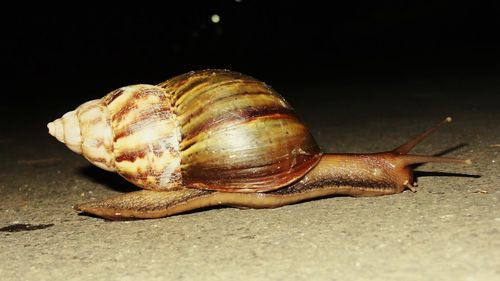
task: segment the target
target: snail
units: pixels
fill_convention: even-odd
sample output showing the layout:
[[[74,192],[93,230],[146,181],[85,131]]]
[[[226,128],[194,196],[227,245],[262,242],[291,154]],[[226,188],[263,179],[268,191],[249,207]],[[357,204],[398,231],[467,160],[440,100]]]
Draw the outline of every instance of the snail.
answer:
[[[306,127],[299,119],[290,105],[271,87],[249,76],[227,70],[202,70],[182,74],[157,85],[140,84],[123,87],[113,91],[100,99],[88,101],[47,125],[50,133],[74,152],[81,154],[94,165],[108,171],[115,172],[142,189],[101,200],[74,205],[77,211],[109,219],[159,218],[206,207],[220,205],[244,208],[273,208],[331,195],[370,196],[395,194],[407,189],[414,190],[412,165],[430,162],[463,163],[468,164],[470,160],[443,157],[407,154],[412,148],[443,124],[451,121],[450,117],[391,151],[362,154],[330,154],[322,152]]]

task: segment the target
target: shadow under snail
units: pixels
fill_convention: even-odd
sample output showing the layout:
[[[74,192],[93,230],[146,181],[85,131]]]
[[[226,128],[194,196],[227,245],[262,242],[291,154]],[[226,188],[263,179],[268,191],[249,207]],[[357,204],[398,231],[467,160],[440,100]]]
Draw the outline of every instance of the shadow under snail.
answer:
[[[373,196],[399,193],[406,189],[413,190],[414,183],[411,165],[429,162],[470,163],[471,160],[407,154],[411,149],[444,123],[451,121],[450,117],[391,151],[362,154],[323,154],[304,124],[298,119],[290,105],[276,92],[264,83],[242,74],[224,70],[203,70],[190,72],[173,78],[157,85],[142,84],[123,87],[109,93],[101,99],[86,102],[48,125],[49,133],[100,168],[115,172],[142,189],[106,199],[75,205],[76,210],[109,219],[158,218],[209,206],[222,205],[245,208],[273,208],[330,195]]]

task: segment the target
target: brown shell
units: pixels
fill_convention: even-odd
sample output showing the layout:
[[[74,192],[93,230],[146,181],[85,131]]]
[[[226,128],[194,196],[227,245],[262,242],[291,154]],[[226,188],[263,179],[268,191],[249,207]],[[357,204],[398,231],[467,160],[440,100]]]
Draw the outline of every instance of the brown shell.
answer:
[[[307,129],[299,120],[290,105],[277,93],[267,85],[248,76],[224,70],[203,70],[189,73],[175,77],[160,84],[157,86],[164,88],[179,124],[182,137],[180,145],[182,182],[184,186],[202,189],[243,192],[258,192],[275,190],[299,179],[317,164],[321,155],[320,149]]]
[[[265,84],[248,76],[224,70],[203,70],[189,73],[175,77],[156,86],[143,84],[126,86],[113,91],[101,99],[87,102],[60,118],[48,124],[49,132],[75,152],[80,153],[95,165],[109,171],[115,171],[129,181],[142,188],[154,190],[172,190],[184,187],[235,192],[260,192],[278,189],[301,178],[319,162],[321,152],[307,129],[298,119],[293,110],[280,95]]]

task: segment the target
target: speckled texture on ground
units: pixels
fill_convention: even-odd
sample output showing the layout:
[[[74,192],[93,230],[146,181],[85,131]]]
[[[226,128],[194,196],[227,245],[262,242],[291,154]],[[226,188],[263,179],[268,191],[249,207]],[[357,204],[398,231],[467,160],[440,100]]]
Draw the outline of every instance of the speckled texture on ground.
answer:
[[[411,85],[351,85],[344,87],[320,87],[311,91],[325,94],[313,98],[294,96],[289,100],[306,122],[321,146],[328,152],[364,152],[390,149],[449,114],[457,121],[442,129],[415,149],[416,153],[436,153],[452,148],[448,155],[474,159],[472,166],[429,164],[418,167],[418,192],[371,198],[334,197],[270,210],[242,210],[231,208],[219,208],[154,220],[110,222],[97,218],[79,215],[70,208],[76,203],[128,191],[133,188],[116,175],[98,170],[47,135],[44,117],[31,117],[12,122],[29,122],[24,130],[12,129],[0,135],[0,228],[16,224],[54,224],[43,229],[14,232],[0,231],[0,279],[5,280],[500,280],[500,114],[500,82],[494,79],[485,84],[480,80],[462,84],[452,81]],[[57,159],[39,163],[29,161],[49,158]],[[363,99],[356,98],[357,91],[367,94]],[[286,90],[278,89],[286,97]]]

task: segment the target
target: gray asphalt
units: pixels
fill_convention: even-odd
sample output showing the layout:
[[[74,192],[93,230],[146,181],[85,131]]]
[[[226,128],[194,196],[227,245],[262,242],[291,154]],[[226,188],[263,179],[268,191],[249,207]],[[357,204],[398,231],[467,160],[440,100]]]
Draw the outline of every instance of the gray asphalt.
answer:
[[[472,165],[427,164],[417,167],[418,187],[416,194],[408,191],[396,195],[364,198],[334,197],[268,210],[221,208],[193,212],[161,219],[113,222],[78,214],[71,209],[74,204],[135,189],[118,176],[93,167],[47,134],[45,126],[47,116],[61,115],[72,108],[17,118],[8,127],[0,136],[0,280],[500,280],[500,78],[475,76],[469,79],[448,78],[439,80],[407,79],[405,83],[395,83],[389,76],[385,81],[363,80],[328,86],[326,82],[314,87],[305,83],[291,89],[277,89],[287,98],[287,92],[300,95],[290,95],[289,101],[308,125],[320,145],[328,152],[371,152],[391,149],[448,115],[453,116],[454,122],[441,129],[414,150],[416,154],[440,153],[474,160]]]

